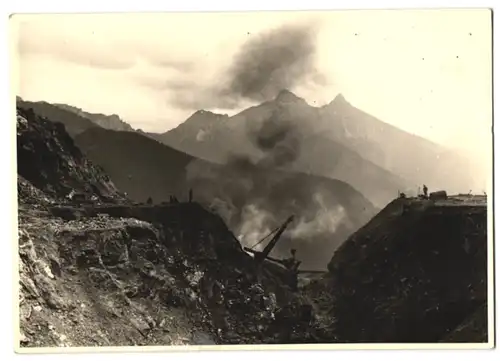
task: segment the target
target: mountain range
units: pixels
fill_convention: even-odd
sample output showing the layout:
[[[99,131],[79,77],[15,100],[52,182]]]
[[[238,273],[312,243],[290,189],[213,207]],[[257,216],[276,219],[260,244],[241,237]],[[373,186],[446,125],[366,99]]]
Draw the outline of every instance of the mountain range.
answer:
[[[400,191],[415,194],[424,183],[431,189],[445,189],[451,192],[467,192],[473,184],[470,160],[463,158],[447,148],[401,130],[374,117],[353,106],[340,93],[327,105],[320,107],[311,106],[306,101],[287,90],[282,90],[275,98],[234,115],[218,114],[205,110],[198,110],[178,126],[163,133],[136,131],[118,116],[89,113],[75,106],[24,101],[18,97],[19,106],[34,108],[37,113],[50,119],[64,124],[69,134],[74,137],[88,129],[98,126],[109,130],[135,132],[153,139],[189,155],[218,164],[224,164],[235,156],[246,156],[255,163],[263,157],[263,150],[255,141],[256,132],[260,130],[270,133],[281,132],[286,144],[291,137],[295,148],[292,160],[278,166],[283,169],[317,175],[345,181],[360,191],[378,207],[382,207]]]
[[[130,125],[122,120],[118,115],[114,114],[109,116],[104,114],[90,113],[74,106],[63,104],[52,104],[44,101],[34,102],[24,100],[17,96],[17,106],[27,109],[31,108],[40,116],[45,117],[51,121],[63,123],[69,135],[73,137],[91,128],[98,127],[118,131],[135,131]]]
[[[32,109],[37,115],[63,125],[77,147],[95,164],[102,168],[119,190],[135,201],[145,202],[150,196],[156,204],[174,196],[185,201],[191,188],[195,199],[218,213],[245,245],[253,245],[293,213],[298,219],[288,234],[288,240],[275,250],[280,255],[286,254],[290,246],[297,248],[306,268],[325,267],[332,253],[346,237],[363,225],[401,191],[414,192],[422,182],[433,188],[468,190],[467,162],[440,146],[391,126],[355,108],[341,94],[324,107],[314,107],[287,90],[283,90],[275,98],[231,116],[200,109],[177,127],[161,134],[136,131],[117,116],[89,113],[73,106],[43,102],[28,102],[18,98],[18,108]]]
[[[418,188],[425,184],[431,189],[446,189],[451,192],[468,192],[472,182],[469,162],[446,148],[415,135],[410,134],[384,122],[354,107],[340,94],[330,103],[322,107],[312,107],[303,99],[284,89],[273,99],[245,110],[231,117],[202,110],[196,112],[177,127],[159,135],[150,136],[176,149],[213,162],[224,163],[235,154],[244,154],[256,161],[262,156],[261,149],[252,142],[252,137],[264,124],[272,134],[272,123],[292,132],[295,139],[296,154],[293,161],[281,166],[286,169],[319,175],[344,181],[352,185],[381,208],[400,191],[416,194]]]

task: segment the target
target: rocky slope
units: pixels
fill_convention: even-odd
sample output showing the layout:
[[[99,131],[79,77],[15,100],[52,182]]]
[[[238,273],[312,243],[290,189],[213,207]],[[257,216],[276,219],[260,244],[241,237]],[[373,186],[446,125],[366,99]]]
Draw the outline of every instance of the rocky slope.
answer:
[[[351,342],[487,342],[487,244],[486,199],[467,197],[435,203],[430,201],[398,199],[390,204],[364,227],[350,237],[335,253],[329,264],[330,274],[322,280],[310,286],[310,291],[318,303],[318,307],[335,319],[333,327],[339,341]]]
[[[186,184],[186,166],[196,158],[155,141],[137,133],[129,132],[117,132],[101,128],[94,128],[75,136],[75,142],[88,158],[101,166],[120,189],[126,192],[130,198],[136,201],[144,202],[151,196],[156,203],[168,201],[170,196],[188,192]]]
[[[100,200],[117,199],[122,197],[112,182],[99,166],[93,164],[86,158],[82,154],[66,131],[62,123],[50,121],[38,115],[30,109],[17,108],[17,153],[18,175],[29,181],[37,188],[54,197],[59,198],[67,196],[72,190],[82,193],[93,194]]]
[[[101,171],[81,156],[62,126],[19,110],[18,120],[19,174],[18,178],[19,224],[19,291],[20,343],[21,347],[206,344],[296,342],[317,342],[322,328],[311,313],[311,308],[304,298],[287,286],[281,269],[266,264],[261,272],[256,271],[252,260],[220,218],[195,203],[148,206],[137,206],[122,197]],[[78,190],[86,184],[96,185],[86,191],[95,196],[93,205],[64,198],[68,186]],[[38,169],[38,173],[28,171],[31,167]]]
[[[171,214],[196,213],[204,219],[190,219],[199,227],[172,224],[170,219],[162,225],[116,215],[86,215],[76,211],[68,213],[68,205],[63,217],[56,210],[47,212],[21,208],[19,216],[21,344],[27,346],[87,346],[204,344],[296,342],[314,342],[314,335],[321,331],[310,316],[303,323],[299,312],[290,312],[289,306],[310,310],[307,303],[287,287],[279,273],[266,272],[259,283],[251,259],[242,249],[227,229],[219,228],[224,223],[215,221],[207,212],[193,204],[182,210],[171,210]],[[289,322],[298,330],[290,335],[279,320],[286,315],[291,318]],[[162,209],[148,210],[161,218]]]

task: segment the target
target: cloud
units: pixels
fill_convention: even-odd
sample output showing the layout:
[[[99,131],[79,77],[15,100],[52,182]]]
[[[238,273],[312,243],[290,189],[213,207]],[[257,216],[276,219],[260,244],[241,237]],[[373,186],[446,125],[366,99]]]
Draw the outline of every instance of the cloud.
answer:
[[[141,26],[131,19],[124,23],[110,17],[107,22],[102,18],[81,18],[68,16],[60,17],[50,17],[42,16],[27,18],[19,22],[18,30],[18,50],[21,56],[33,54],[42,54],[80,65],[109,70],[125,70],[130,69],[142,62],[156,68],[174,70],[181,73],[185,73],[193,71],[196,65],[192,59],[186,59],[176,53],[174,54],[169,50],[174,46],[167,40],[158,41],[154,35],[164,38],[159,34],[155,34],[154,29],[146,29],[138,34],[129,32],[132,28]]]
[[[30,22],[26,21],[20,23],[18,35],[18,51],[20,56],[29,55],[49,55],[54,58],[77,64],[94,68],[99,68],[109,70],[121,70],[128,69],[134,66],[136,59],[125,54],[122,57],[115,49],[111,40],[101,36],[84,36],[73,30],[69,27],[58,28],[41,22]]]
[[[234,50],[229,48],[225,54],[216,54],[222,58],[217,63],[216,70],[208,74],[205,68],[205,58],[196,63],[186,63],[147,56],[151,64],[167,68],[172,67],[180,72],[176,75],[168,70],[159,70],[155,80],[150,83],[151,87],[167,88],[171,90],[168,95],[168,101],[172,106],[187,110],[204,109],[234,109],[239,108],[250,101],[254,103],[271,99],[282,89],[291,89],[298,86],[323,84],[325,79],[318,72],[315,67],[316,43],[317,27],[310,23],[294,23],[258,33],[249,35],[249,39]]]

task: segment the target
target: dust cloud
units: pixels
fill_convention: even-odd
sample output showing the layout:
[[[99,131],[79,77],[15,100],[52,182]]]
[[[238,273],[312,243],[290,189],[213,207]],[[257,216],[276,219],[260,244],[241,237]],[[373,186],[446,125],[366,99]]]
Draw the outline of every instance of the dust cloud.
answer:
[[[270,117],[261,123],[259,127],[249,130],[247,134],[248,139],[261,153],[261,157],[255,158],[234,154],[229,157],[226,165],[215,165],[204,162],[192,162],[187,169],[188,183],[196,189],[197,197],[206,203],[227,222],[244,246],[252,247],[292,215],[296,216],[272,254],[277,257],[288,256],[290,247],[295,247],[300,251],[303,246],[302,259],[310,258],[309,267],[324,266],[331,256],[333,249],[321,250],[322,244],[334,245],[336,236],[344,237],[344,230],[350,221],[333,188],[328,186],[323,179],[308,175],[280,170],[295,161],[300,154],[300,130],[287,118],[273,112]],[[263,241],[261,247],[268,243]]]

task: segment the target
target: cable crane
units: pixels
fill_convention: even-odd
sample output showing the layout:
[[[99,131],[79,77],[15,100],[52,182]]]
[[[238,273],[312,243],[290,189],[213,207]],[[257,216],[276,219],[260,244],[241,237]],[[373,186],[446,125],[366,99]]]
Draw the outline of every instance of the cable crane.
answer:
[[[250,248],[244,247],[245,250],[254,254],[254,259],[257,264],[262,263],[268,256],[279,240],[281,236],[288,226],[294,219],[294,216],[292,215],[279,227],[274,230],[273,231]],[[274,233],[274,235],[270,241],[262,251],[256,251],[254,248],[265,240]]]

